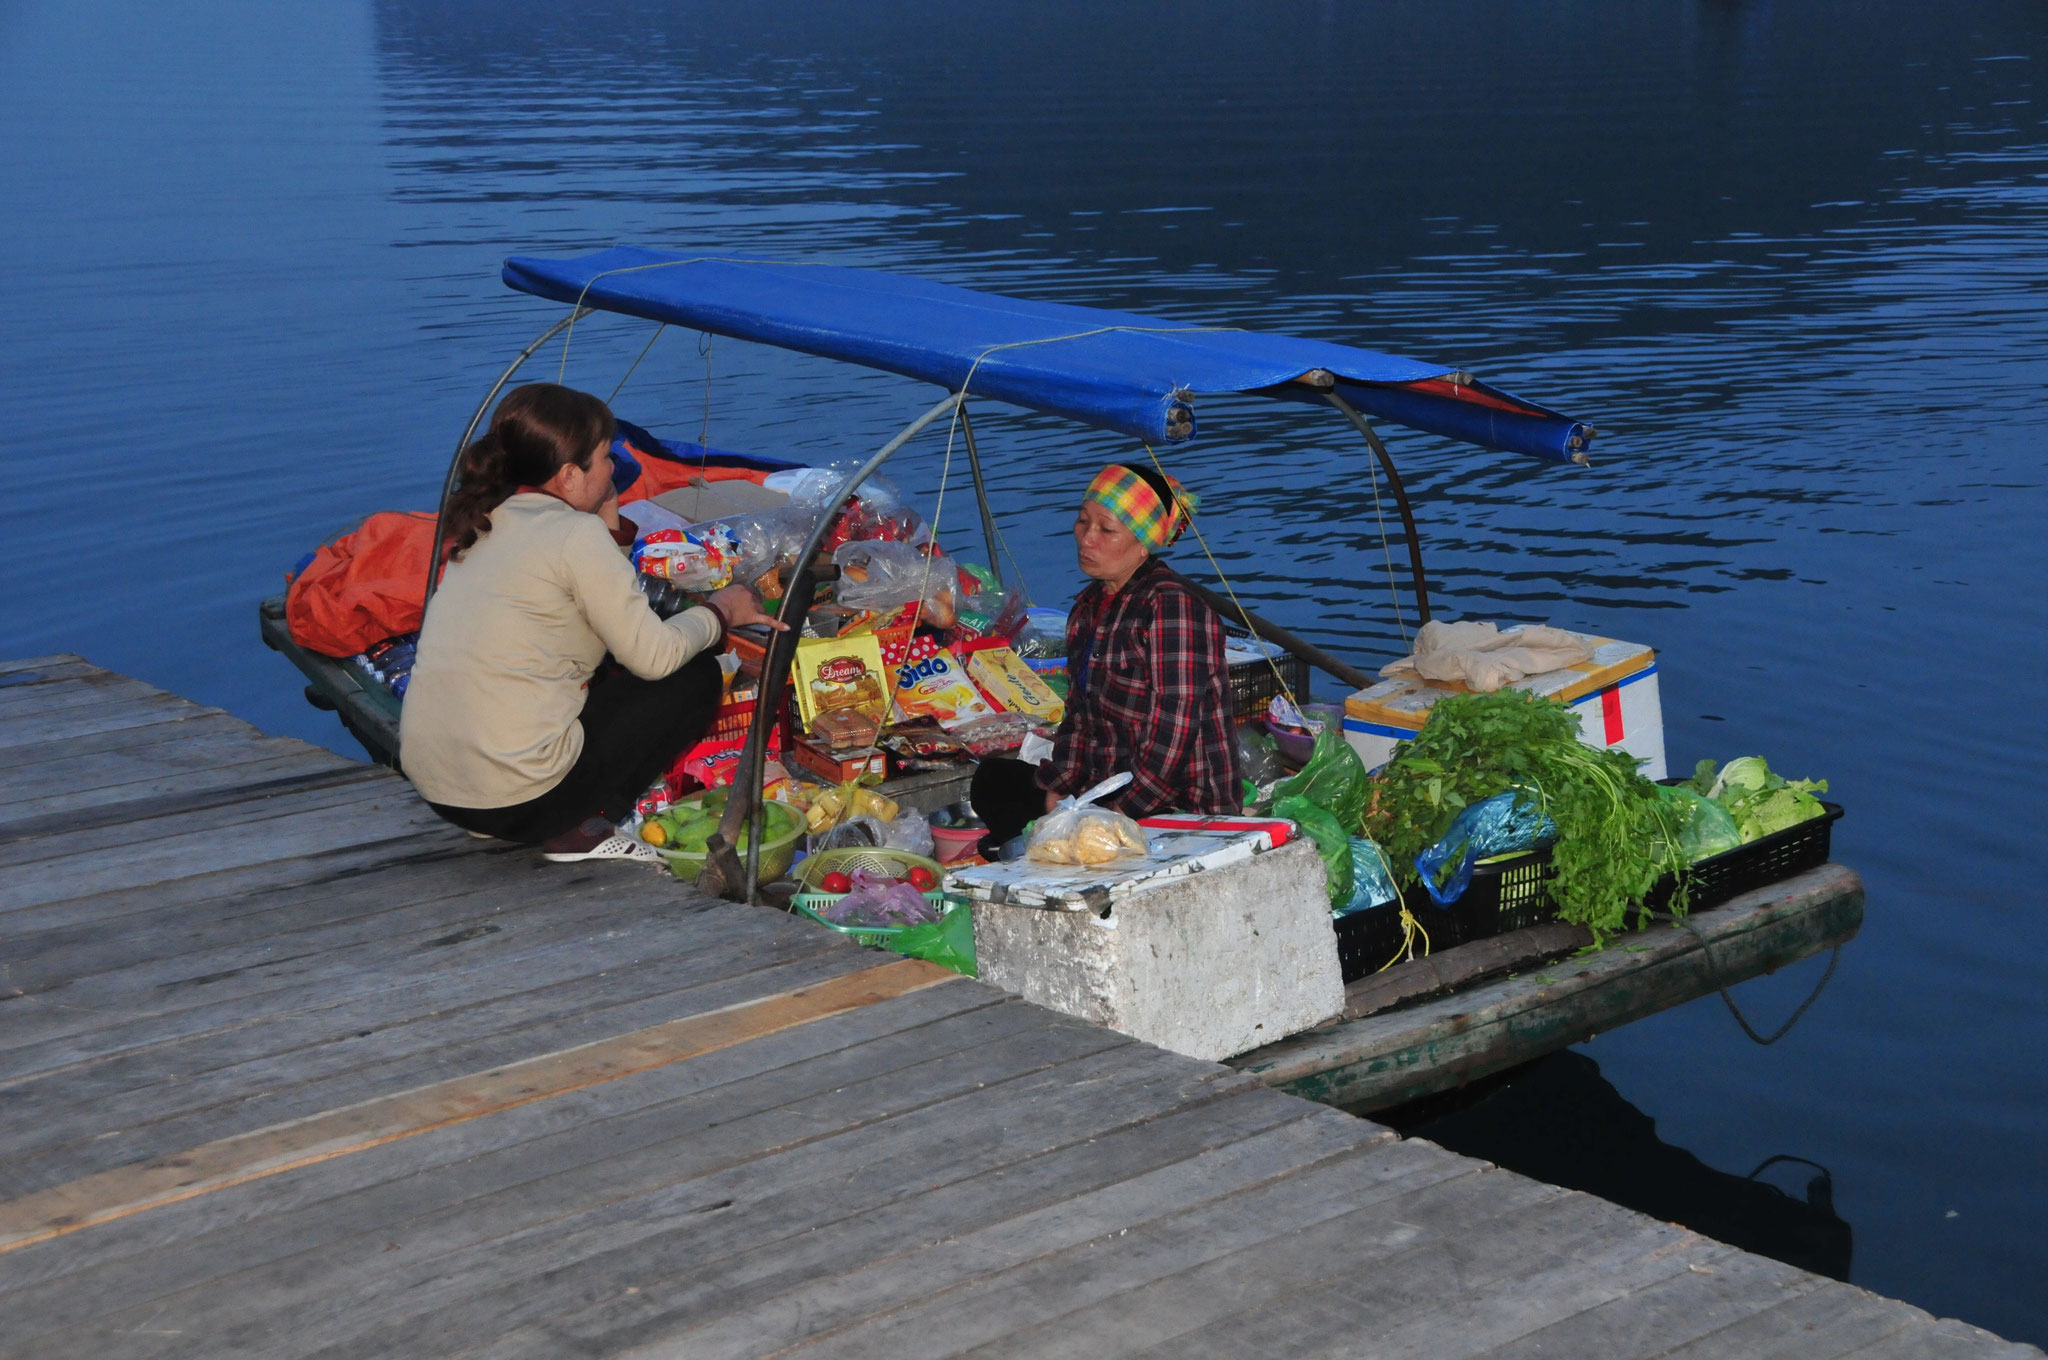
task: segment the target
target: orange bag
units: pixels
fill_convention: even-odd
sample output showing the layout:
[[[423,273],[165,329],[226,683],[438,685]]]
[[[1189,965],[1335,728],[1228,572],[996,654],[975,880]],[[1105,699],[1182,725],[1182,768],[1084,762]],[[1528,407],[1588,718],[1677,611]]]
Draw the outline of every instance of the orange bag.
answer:
[[[428,568],[437,517],[431,512],[382,512],[369,516],[360,526],[320,547],[309,565],[288,583],[285,617],[293,640],[306,649],[334,657],[349,657],[388,637],[420,628]]]

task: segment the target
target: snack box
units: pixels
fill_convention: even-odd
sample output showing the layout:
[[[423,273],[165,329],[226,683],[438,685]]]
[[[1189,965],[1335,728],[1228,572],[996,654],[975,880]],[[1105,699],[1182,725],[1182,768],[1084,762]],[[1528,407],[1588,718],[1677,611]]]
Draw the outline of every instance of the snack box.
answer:
[[[805,638],[797,643],[793,667],[793,680],[804,728],[808,731],[822,712],[851,706],[879,724],[887,719],[890,700],[890,677],[883,667],[881,647],[873,635],[839,638]]]
[[[929,716],[949,730],[995,712],[950,649],[941,648],[920,660],[906,662],[894,670],[894,705],[900,721]]]
[[[985,644],[968,643],[965,664],[968,676],[1001,711],[1027,714],[1057,725],[1064,716],[1064,701],[1025,662],[1012,648],[997,640],[990,640]]]
[[[1556,699],[1568,705],[1580,720],[1581,740],[1597,749],[1619,747],[1639,759],[1644,776],[1656,781],[1667,776],[1657,665],[1654,650],[1645,645],[1579,633],[1594,651],[1591,660],[1571,667],[1525,677],[1508,687]],[[1371,770],[1391,760],[1398,742],[1414,737],[1442,696],[1466,691],[1462,684],[1409,677],[1386,680],[1351,695],[1344,704],[1343,734]]]
[[[831,784],[843,784],[870,774],[884,778],[888,775],[886,753],[874,748],[838,756],[828,749],[802,738],[792,742],[786,758],[790,763]]]

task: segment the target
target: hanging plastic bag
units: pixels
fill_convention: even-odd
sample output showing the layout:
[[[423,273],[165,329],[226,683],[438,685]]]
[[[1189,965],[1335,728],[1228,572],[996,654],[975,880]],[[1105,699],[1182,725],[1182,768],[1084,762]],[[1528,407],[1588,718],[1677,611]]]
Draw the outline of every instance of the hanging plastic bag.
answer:
[[[1132,777],[1128,772],[1111,776],[1077,798],[1063,799],[1037,823],[1026,850],[1026,857],[1034,862],[1098,867],[1128,855],[1149,854],[1149,841],[1135,821],[1114,810],[1095,806],[1096,801],[1130,784]]]
[[[732,580],[751,585],[770,571],[793,562],[815,520],[801,511],[785,506],[754,510],[725,516],[697,524],[693,530],[699,534],[721,531],[734,546]]]
[[[1468,887],[1474,866],[1479,859],[1537,849],[1550,844],[1556,839],[1556,826],[1529,794],[1511,790],[1471,805],[1458,814],[1442,837],[1415,857],[1422,884],[1438,906],[1446,907],[1456,902]]]
[[[1295,822],[1315,842],[1326,871],[1329,902],[1333,910],[1349,907],[1355,887],[1355,875],[1349,834],[1341,823],[1324,808],[1304,797],[1295,795],[1276,799],[1271,810],[1273,815]]]
[[[836,589],[837,602],[849,608],[883,610],[919,601],[928,622],[940,629],[952,628],[957,621],[959,602],[958,568],[951,558],[940,555],[927,556],[916,544],[883,541],[848,542],[834,551],[833,559],[842,572]]]
[[[1276,799],[1301,797],[1326,810],[1346,829],[1360,825],[1369,794],[1368,774],[1361,759],[1342,734],[1340,724],[1328,722],[1316,736],[1312,755],[1298,774],[1276,786]]]
[[[1333,916],[1339,917],[1395,902],[1399,896],[1390,865],[1380,847],[1368,838],[1350,837],[1349,846],[1355,885],[1350,898],[1342,907],[1333,907]]]
[[[1275,781],[1283,773],[1272,737],[1248,724],[1235,725],[1241,777],[1256,787]]]
[[[935,858],[935,841],[925,814],[917,809],[903,809],[894,819],[887,823],[882,843],[884,847],[906,851],[927,858]]]

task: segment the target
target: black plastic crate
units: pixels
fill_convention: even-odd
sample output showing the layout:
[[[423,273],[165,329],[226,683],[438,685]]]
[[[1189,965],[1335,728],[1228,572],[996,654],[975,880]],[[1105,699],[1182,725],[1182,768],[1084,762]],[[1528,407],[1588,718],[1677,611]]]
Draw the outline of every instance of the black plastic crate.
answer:
[[[1403,902],[1427,936],[1427,952],[1436,953],[1444,949],[1555,919],[1557,909],[1546,888],[1554,873],[1545,850],[1476,866],[1466,891],[1449,907],[1439,907],[1419,883],[1404,889]],[[1343,980],[1348,983],[1379,970],[1404,949],[1405,933],[1400,918],[1400,904],[1391,903],[1335,920]],[[1424,950],[1422,938],[1415,941],[1418,955]]]
[[[1429,953],[1556,919],[1558,910],[1547,889],[1555,874],[1547,849],[1476,866],[1466,892],[1448,908],[1439,908],[1418,884],[1403,893],[1411,912],[1429,935]],[[1747,892],[1826,864],[1830,858],[1832,825],[1844,815],[1843,806],[1821,799],[1824,815],[1699,862],[1692,867],[1688,911],[1708,910]],[[1402,947],[1404,936],[1396,903],[1335,920],[1343,978],[1347,983],[1380,970]],[[1668,907],[1676,883],[1669,875],[1646,893],[1645,905],[1657,912]]]
[[[1234,719],[1241,722],[1265,716],[1271,698],[1284,693],[1279,680],[1284,679],[1296,702],[1302,704],[1309,702],[1310,669],[1305,661],[1291,654],[1283,653],[1271,658],[1235,663],[1228,667]],[[1274,674],[1277,666],[1279,678]]]

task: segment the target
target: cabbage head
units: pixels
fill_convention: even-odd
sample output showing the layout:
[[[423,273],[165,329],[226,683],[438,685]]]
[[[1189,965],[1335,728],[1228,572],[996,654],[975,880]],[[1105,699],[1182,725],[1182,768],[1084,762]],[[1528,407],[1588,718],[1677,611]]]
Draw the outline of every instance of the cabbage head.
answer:
[[[1714,764],[1703,760],[1688,786],[1698,789],[1705,784],[1707,795],[1727,810],[1745,844],[1819,816],[1826,811],[1813,795],[1828,791],[1827,781],[1787,780],[1771,771],[1763,757],[1749,756],[1729,761],[1707,785]]]

